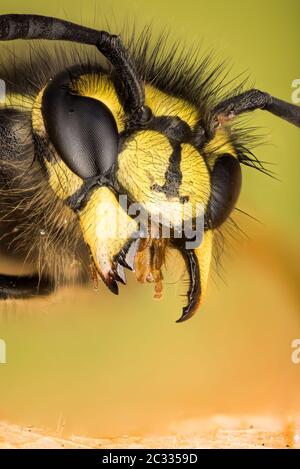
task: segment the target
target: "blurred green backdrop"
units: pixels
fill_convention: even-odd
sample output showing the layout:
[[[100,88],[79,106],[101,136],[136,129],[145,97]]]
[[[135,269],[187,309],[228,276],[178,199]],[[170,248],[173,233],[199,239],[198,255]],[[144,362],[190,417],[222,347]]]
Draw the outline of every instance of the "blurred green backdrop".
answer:
[[[291,341],[300,337],[300,251],[299,247],[300,219],[299,175],[300,171],[300,145],[299,130],[266,113],[257,112],[248,119],[251,124],[260,127],[267,143],[256,150],[257,157],[271,163],[280,180],[275,180],[254,171],[244,169],[244,184],[239,206],[260,220],[262,225],[240,215],[239,221],[249,237],[237,243],[225,265],[225,282],[216,276],[211,280],[205,304],[193,319],[181,325],[174,324],[182,306],[181,287],[178,283],[166,285],[163,300],[153,301],[151,287],[137,285],[132,277],[117,299],[103,288],[97,293],[91,289],[65,290],[47,299],[0,306],[0,337],[7,342],[7,365],[0,365],[0,419],[55,429],[65,420],[64,432],[96,436],[148,431],[161,431],[173,422],[184,418],[221,413],[270,413],[287,415],[299,410],[300,366],[291,362]],[[130,0],[56,1],[49,2],[1,0],[0,13],[35,13],[62,17],[92,26],[96,18],[106,17],[108,24],[116,25],[135,21],[139,27],[152,22],[154,36],[166,28],[175,39],[215,49],[220,60],[230,58],[233,63],[233,75],[246,71],[250,76],[250,83],[285,100],[291,101],[292,81],[300,77],[300,3],[296,0],[213,1],[180,0],[143,2]]]

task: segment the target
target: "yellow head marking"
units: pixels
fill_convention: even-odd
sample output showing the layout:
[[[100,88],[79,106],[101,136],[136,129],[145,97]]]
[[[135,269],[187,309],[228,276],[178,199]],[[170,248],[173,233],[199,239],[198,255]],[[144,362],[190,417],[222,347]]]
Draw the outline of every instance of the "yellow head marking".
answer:
[[[43,88],[38,94],[35,99],[32,108],[32,125],[33,129],[37,134],[41,136],[45,136],[46,134],[41,108],[42,108],[42,100],[45,88]]]
[[[127,143],[126,147],[119,155],[118,163],[117,178],[119,182],[126,190],[132,199],[141,203],[146,204],[151,202],[158,205],[162,202],[167,200],[165,194],[153,191],[151,188],[154,184],[163,185],[165,181],[165,173],[167,169],[172,148],[167,138],[160,133],[155,131],[146,130],[138,133]]]
[[[195,216],[195,212],[196,204],[201,204],[204,210],[205,209],[209,200],[210,194],[210,178],[208,170],[204,160],[194,147],[188,144],[183,144],[182,147],[180,168],[182,175],[182,180],[180,188],[180,196],[187,197],[193,211],[193,216]]]
[[[146,84],[145,87],[145,102],[147,106],[149,106],[155,116],[169,116],[180,117],[184,121],[192,128],[194,127],[198,120],[199,116],[196,108],[186,101],[182,99],[171,96],[165,93],[150,85]]]
[[[49,184],[57,196],[62,199],[65,199],[69,197],[80,188],[83,182],[81,178],[72,172],[58,156],[55,149],[49,140],[48,145],[49,150],[53,156],[53,161],[50,162],[45,159],[45,163],[49,179]],[[32,126],[35,133],[41,137],[47,138],[47,135],[41,110],[42,100],[44,89],[42,89],[36,98],[32,108]]]
[[[208,170],[202,157],[191,145],[185,144],[181,145],[181,154],[178,171],[178,194],[167,190],[168,178],[168,171],[170,171],[170,159],[173,152],[173,147],[165,136],[158,132],[146,130],[137,133],[133,139],[129,141],[126,147],[119,156],[117,178],[119,182],[133,200],[141,204],[149,212],[156,214],[164,213],[175,226],[181,223],[183,218],[193,218],[196,214],[196,204],[201,205],[205,210],[210,194],[210,186]],[[183,200],[190,203],[183,203]]]
[[[120,132],[124,130],[125,115],[114,86],[111,80],[105,75],[97,73],[83,75],[79,78],[75,85],[75,89],[80,95],[96,99],[104,103],[110,110],[115,118],[118,130]]]
[[[207,162],[211,169],[213,169],[215,163],[219,156],[226,153],[236,156],[236,152],[230,138],[229,131],[225,128],[221,128],[216,131],[214,138],[204,147],[204,152],[208,155]]]
[[[49,179],[49,183],[51,187],[55,193],[58,197],[64,200],[73,195],[82,185],[83,181],[80,177],[75,174],[66,166],[62,160],[55,162],[45,162]]]
[[[8,106],[7,105],[17,108],[29,110],[31,109],[33,104],[33,100],[32,97],[24,95],[17,93],[11,93],[13,94],[8,94],[5,98],[5,102],[4,106]],[[1,102],[0,104],[0,109],[1,107]]]
[[[84,239],[90,250],[93,259],[99,274],[106,283],[110,283],[115,256],[117,256],[128,240],[131,235],[137,230],[137,223],[128,216],[119,204],[115,195],[109,188],[101,187],[94,191],[85,207],[79,214],[80,222]]]

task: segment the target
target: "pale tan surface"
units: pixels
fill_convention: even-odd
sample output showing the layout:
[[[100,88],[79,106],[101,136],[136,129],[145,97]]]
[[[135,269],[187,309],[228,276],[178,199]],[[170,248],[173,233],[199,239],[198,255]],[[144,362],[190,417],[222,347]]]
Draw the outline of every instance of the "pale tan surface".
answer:
[[[124,435],[113,438],[108,437],[95,439],[76,436],[63,437],[63,428],[58,428],[57,433],[51,434],[44,431],[29,427],[22,427],[2,422],[0,426],[0,449],[16,448],[21,449],[32,448],[37,449],[58,448],[97,448],[101,449],[124,448],[249,448],[300,448],[300,418],[276,418],[257,416],[242,416],[234,418],[223,416],[218,416],[205,420],[187,420],[170,427],[169,432],[163,435],[133,436]]]

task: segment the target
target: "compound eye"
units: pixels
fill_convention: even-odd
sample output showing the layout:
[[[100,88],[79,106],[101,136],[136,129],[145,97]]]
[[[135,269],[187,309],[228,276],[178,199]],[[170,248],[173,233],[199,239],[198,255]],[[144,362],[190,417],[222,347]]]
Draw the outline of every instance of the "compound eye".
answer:
[[[222,154],[217,160],[212,171],[211,178],[211,195],[207,211],[209,224],[212,229],[219,227],[227,219],[234,208],[240,193],[242,177],[241,176],[241,170],[239,161],[233,156],[229,154]]]
[[[42,106],[42,112],[46,130],[53,145],[65,164],[76,174],[83,179],[106,174],[111,168],[117,159],[119,138],[116,122],[109,108],[103,103],[95,99],[72,94],[61,83],[57,84],[54,80],[44,91]]]

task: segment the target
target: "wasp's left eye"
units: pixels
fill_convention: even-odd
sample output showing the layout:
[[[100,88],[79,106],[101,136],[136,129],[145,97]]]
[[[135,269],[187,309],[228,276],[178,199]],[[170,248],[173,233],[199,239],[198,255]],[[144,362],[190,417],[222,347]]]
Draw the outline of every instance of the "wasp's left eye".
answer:
[[[119,137],[116,122],[110,110],[104,103],[92,98],[71,94],[65,85],[54,81],[47,86],[44,93],[42,105],[43,118],[47,132],[52,143],[65,164],[76,174],[83,179],[107,173],[115,162],[117,157]]]

